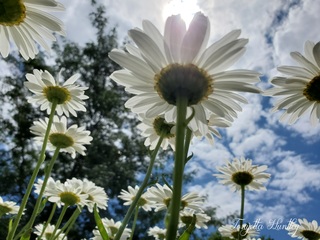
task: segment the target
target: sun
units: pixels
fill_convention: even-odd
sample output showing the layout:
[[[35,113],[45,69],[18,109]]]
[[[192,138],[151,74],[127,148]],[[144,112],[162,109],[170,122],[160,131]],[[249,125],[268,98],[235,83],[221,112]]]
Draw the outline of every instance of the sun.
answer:
[[[197,0],[169,0],[167,5],[165,5],[163,11],[163,15],[164,19],[172,15],[175,15],[180,14],[182,19],[184,20],[187,26],[188,26],[191,21],[192,20],[195,13],[200,11],[200,9],[198,5],[197,4]]]

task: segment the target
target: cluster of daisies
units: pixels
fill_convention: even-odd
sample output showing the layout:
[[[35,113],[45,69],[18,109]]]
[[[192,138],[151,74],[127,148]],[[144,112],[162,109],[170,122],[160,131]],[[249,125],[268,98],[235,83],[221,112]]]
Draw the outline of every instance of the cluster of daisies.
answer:
[[[61,239],[66,238],[66,234],[68,231],[68,227],[72,227],[72,223],[75,221],[77,216],[81,213],[82,209],[86,207],[89,212],[93,212],[95,207],[99,212],[99,208],[105,210],[107,207],[108,197],[105,191],[102,187],[97,186],[92,182],[86,179],[82,180],[74,178],[68,179],[63,183],[58,180],[56,181],[50,177],[43,191],[43,180],[39,178],[35,186],[35,193],[38,194],[42,191],[43,192],[42,197],[59,208],[63,207],[60,217],[62,220],[66,208],[72,207],[76,206],[75,214],[78,213],[77,215],[72,215],[70,219],[64,224],[62,229],[59,229],[61,223],[59,219],[55,225],[51,225],[50,219],[43,224],[35,225],[35,234],[39,236],[40,239],[52,239],[56,238]],[[106,227],[109,232],[110,228]]]
[[[80,75],[76,74],[72,76],[61,85],[59,84],[62,78],[61,70],[56,79],[47,71],[35,69],[32,74],[30,73],[26,74],[26,80],[25,85],[30,91],[34,93],[28,100],[28,102],[38,104],[40,105],[40,110],[46,110],[48,114],[56,114],[49,124],[49,118],[42,119],[35,121],[33,126],[30,129],[32,133],[36,135],[35,141],[42,145],[46,137],[46,132],[50,124],[50,131],[48,137],[48,146],[52,151],[58,148],[62,152],[67,152],[71,154],[72,158],[75,158],[76,152],[82,155],[85,155],[85,145],[90,144],[92,138],[90,135],[90,131],[86,131],[84,127],[79,127],[75,124],[68,127],[67,117],[71,114],[76,117],[77,115],[76,111],[86,111],[84,100],[89,98],[83,93],[87,88],[75,84],[75,81],[79,79]]]
[[[170,146],[175,152],[176,144],[178,111],[185,107],[185,133],[191,137],[205,138],[213,144],[213,136],[220,137],[217,127],[230,127],[242,109],[240,105],[248,102],[240,92],[263,93],[256,85],[260,80],[260,74],[254,71],[243,69],[228,70],[244,53],[248,39],[240,38],[241,30],[232,31],[213,44],[207,46],[210,34],[210,23],[208,18],[201,13],[196,13],[188,28],[179,15],[169,17],[166,21],[163,35],[150,21],[143,21],[142,29],[136,28],[128,32],[133,41],[125,46],[125,50],[113,49],[108,56],[125,69],[112,72],[111,79],[123,86],[127,92],[134,95],[124,104],[136,114],[141,122],[138,127],[145,138],[145,145],[152,150],[159,144],[164,150]],[[49,72],[35,69],[32,74],[27,74],[25,85],[34,95],[27,100],[33,104],[39,104],[41,109],[49,114],[48,118],[35,121],[30,131],[36,135],[35,141],[43,145],[43,153],[46,145],[56,152],[68,152],[74,159],[77,153],[85,155],[86,147],[92,140],[89,131],[75,125],[68,126],[68,115],[77,116],[77,111],[86,111],[84,100],[88,98],[84,93],[87,88],[75,84],[81,75],[75,73],[61,85],[62,73],[55,79]],[[64,27],[61,21],[47,12],[64,10],[63,5],[55,0],[12,0],[2,1],[0,11],[0,53],[4,58],[9,55],[11,43],[15,44],[24,59],[33,59],[38,52],[37,44],[49,51],[51,42],[56,40],[55,33],[64,35]],[[305,45],[305,54],[294,52],[290,55],[301,66],[282,66],[277,69],[286,76],[274,77],[271,81],[273,87],[263,92],[264,95],[279,97],[272,111],[285,110],[280,119],[292,124],[302,116],[309,114],[311,123],[319,124],[320,114],[320,44],[307,41]],[[107,197],[103,189],[86,180],[70,179],[63,183],[52,180],[48,174],[44,180],[37,180],[36,189],[40,199],[44,197],[58,206],[68,207],[76,205],[78,210],[86,206],[91,213],[95,207],[105,209],[107,205]],[[252,165],[251,161],[240,157],[217,169],[222,173],[216,175],[222,184],[229,185],[233,190],[243,192],[249,190],[265,190],[264,184],[271,175],[264,172],[268,167]],[[200,207],[204,200],[195,193],[190,193],[181,197],[181,210],[179,214],[179,227],[189,226],[193,222],[197,228],[204,227],[209,218]],[[147,190],[138,201],[138,206],[147,211],[153,210],[157,212],[168,208],[172,199],[173,190],[167,185],[157,184]],[[320,239],[320,230],[316,221],[309,222],[305,219],[301,220],[296,232],[289,231],[290,236],[306,239]],[[58,225],[47,224],[36,226],[36,232],[40,237],[64,239],[65,235]],[[238,229],[227,224],[219,229],[222,235],[230,237],[248,239],[257,235],[253,230],[243,231],[242,226]],[[13,202],[0,200],[0,215],[19,214],[13,225],[14,233],[25,206],[19,207]],[[125,205],[130,205],[138,191],[139,187],[129,187],[127,191],[123,189],[119,197],[125,201]],[[110,219],[101,219],[111,237],[122,223]],[[167,231],[154,226],[148,233],[158,239],[164,239]],[[123,240],[132,233],[126,227],[122,234]],[[94,230],[95,239],[102,239],[98,230]]]
[[[179,222],[179,228],[182,230],[189,227],[193,222],[196,228],[203,228],[208,229],[206,224],[211,218],[206,214],[202,208],[205,198],[200,196],[195,192],[190,192],[182,196],[181,201],[181,206]],[[156,211],[154,212],[168,211],[169,205],[172,198],[172,187],[166,184],[162,185],[157,183],[154,186],[150,187],[144,192],[140,198],[137,206],[142,209],[146,211]],[[139,190],[138,186],[133,187],[129,186],[127,190],[122,189],[121,193],[119,196],[120,199],[124,200],[124,205],[131,205],[137,194]],[[150,228],[148,232],[148,236],[152,236],[156,239],[165,239],[166,233],[166,229],[156,226]]]

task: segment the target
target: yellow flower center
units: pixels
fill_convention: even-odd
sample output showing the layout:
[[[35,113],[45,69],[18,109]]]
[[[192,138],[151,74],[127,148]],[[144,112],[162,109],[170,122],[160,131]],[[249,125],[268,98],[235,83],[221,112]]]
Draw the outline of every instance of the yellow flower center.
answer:
[[[45,239],[49,239],[48,240],[52,237],[52,233],[46,232],[48,233],[43,234],[45,235]]]
[[[72,146],[74,143],[74,139],[69,136],[62,133],[52,133],[51,135],[50,133],[49,140],[50,142],[53,146],[61,148],[66,148]]]
[[[71,99],[71,95],[69,91],[65,88],[58,86],[49,86],[43,89],[44,96],[45,95],[49,102],[57,102],[57,104],[62,104],[70,100]]]
[[[167,199],[163,199],[163,203],[168,207],[169,207],[171,200],[171,198],[165,198]]]
[[[175,63],[169,65],[161,70],[160,73],[156,74],[154,78],[155,82],[155,89],[162,98],[170,104],[175,105],[178,97],[183,97],[188,99],[188,106],[197,104],[204,99],[206,99],[213,91],[213,86],[212,88],[213,81],[206,71],[192,64],[186,64],[184,65]]]
[[[0,25],[11,26],[15,25],[19,25],[22,21],[23,22],[26,16],[26,8],[22,0],[1,0],[0,3]]]
[[[147,204],[147,200],[146,199],[141,197],[138,202],[137,205],[142,207],[143,206]],[[134,200],[134,199],[135,198],[131,199]]]
[[[9,207],[4,205],[0,205],[0,216],[4,215],[5,214],[10,213],[12,210],[13,209]]]
[[[180,219],[182,222],[188,226],[192,223],[193,219],[193,217],[191,216],[182,216]]]
[[[239,239],[239,235],[241,236],[241,240],[242,239],[246,238],[248,234],[246,229],[242,229],[239,233],[239,231],[232,232],[231,234],[233,238],[238,240]]]
[[[320,233],[310,230],[303,230],[301,233],[303,236],[309,240],[319,240],[320,238]]]
[[[171,130],[174,125],[175,124],[169,124],[165,122],[164,118],[158,117],[154,120],[153,125],[154,129],[159,136],[163,135],[165,139],[166,138],[170,138],[174,137],[174,134],[171,133]]]
[[[113,226],[110,226],[108,227],[111,233],[111,236],[108,237],[111,237],[113,240],[112,236],[113,238],[117,233],[119,229],[117,227]]]
[[[252,174],[248,172],[237,172],[232,175],[232,181],[237,184],[241,186],[244,186],[250,184],[254,178]]]
[[[303,95],[310,101],[318,101],[316,102],[320,103],[320,75],[315,77],[306,85],[306,87],[303,91]]]
[[[80,202],[80,198],[75,193],[71,192],[63,192],[59,195],[60,197],[61,202],[62,202],[68,206],[71,206],[76,204]]]

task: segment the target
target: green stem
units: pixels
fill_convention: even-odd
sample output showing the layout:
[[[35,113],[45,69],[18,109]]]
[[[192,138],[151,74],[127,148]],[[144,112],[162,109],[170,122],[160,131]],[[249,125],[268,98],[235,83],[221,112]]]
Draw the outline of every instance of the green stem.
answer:
[[[45,178],[44,178],[42,186],[36,202],[36,204],[33,211],[29,221],[26,226],[28,226],[27,229],[30,229],[32,226],[39,212],[38,213],[41,203],[42,199],[46,186],[51,174],[52,169],[59,154],[60,149],[61,148],[57,147],[50,161],[46,167],[45,170]]]
[[[174,173],[173,174],[173,191],[172,198],[170,203],[169,212],[169,224],[167,227],[167,234],[166,239],[170,240],[176,238],[177,231],[178,227],[180,207],[181,203],[182,185],[185,160],[185,134],[186,126],[185,119],[186,121],[187,102],[187,98],[181,97],[177,99],[177,111],[176,134],[176,141]]]
[[[140,198],[144,190],[147,186],[149,181],[150,176],[152,172],[153,167],[155,160],[156,157],[161,145],[163,138],[163,136],[160,136],[159,140],[153,152],[152,153],[149,165],[144,179],[132,203],[129,208],[115,237],[114,240],[119,240],[132,214],[135,209]]]
[[[63,207],[59,217],[55,226],[55,228],[50,238],[50,240],[51,240],[55,239],[55,235],[57,232],[65,214],[67,209],[70,206],[66,204]],[[58,236],[60,233],[59,231]]]
[[[80,207],[78,206],[74,212],[73,213],[69,220],[64,224],[63,228],[61,228],[61,232],[64,233],[63,239],[65,238],[71,229],[79,215],[80,215],[81,211]],[[56,238],[58,237],[57,235]]]
[[[54,116],[57,103],[53,102],[52,104],[51,111],[49,118],[48,126],[45,135],[44,140],[40,154],[40,156],[37,162],[36,166],[30,179],[25,193],[21,203],[19,211],[14,222],[13,223],[11,231],[8,233],[7,240],[12,240],[14,236],[22,216],[23,212],[25,208],[31,192],[36,178],[40,169],[41,166],[45,158],[45,153],[48,140]]]
[[[239,230],[238,239],[241,240],[242,238],[242,234],[245,234],[242,231],[243,222],[244,218],[244,210],[245,194],[245,185],[241,185],[241,201],[240,218],[240,226]]]
[[[141,207],[137,206],[136,207],[133,223],[132,225],[131,234],[129,240],[132,240],[133,238],[134,233],[136,225],[136,223],[138,218],[139,208]]]
[[[44,235],[45,230],[50,223],[56,210],[57,205],[55,202],[54,204],[51,211],[50,215],[47,221],[44,226],[40,236],[38,238],[39,240],[42,239],[43,233]]]
[[[188,153],[191,140],[192,136],[192,132],[187,126],[186,131],[185,146],[185,160],[184,164],[185,166],[188,160],[188,155],[187,155]]]

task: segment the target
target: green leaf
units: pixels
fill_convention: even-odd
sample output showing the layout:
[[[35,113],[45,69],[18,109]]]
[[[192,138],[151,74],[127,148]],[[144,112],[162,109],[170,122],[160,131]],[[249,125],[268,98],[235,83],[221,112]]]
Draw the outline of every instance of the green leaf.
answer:
[[[195,228],[196,220],[196,216],[194,213],[193,218],[191,223],[179,238],[179,240],[189,240],[190,237]]]
[[[109,237],[105,228],[97,210],[96,204],[95,203],[94,210],[94,215],[95,221],[101,236],[103,240],[109,240]]]
[[[191,235],[191,234],[187,232],[187,229],[179,238],[179,240],[189,240],[189,239]]]
[[[31,235],[31,229],[29,230],[21,236],[20,240],[29,240]]]
[[[45,206],[47,202],[47,198],[44,198],[41,203],[39,210],[37,214],[38,215],[42,212],[45,207]]]

